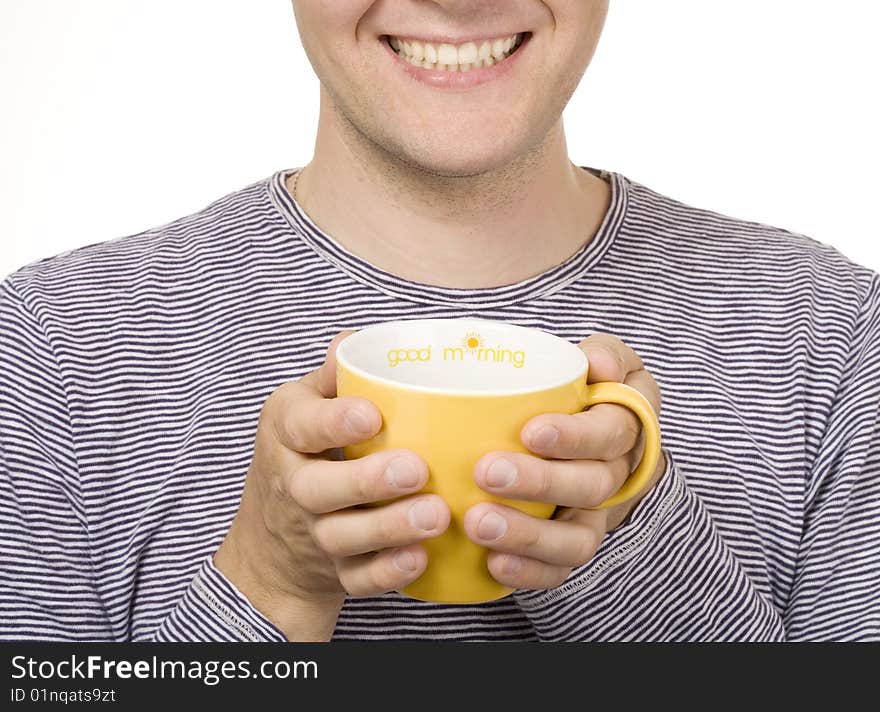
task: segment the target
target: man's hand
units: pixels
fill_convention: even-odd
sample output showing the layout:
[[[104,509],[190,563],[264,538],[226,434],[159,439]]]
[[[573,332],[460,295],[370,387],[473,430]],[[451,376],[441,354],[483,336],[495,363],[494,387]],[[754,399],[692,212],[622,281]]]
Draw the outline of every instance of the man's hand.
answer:
[[[275,390],[264,403],[255,440],[255,446],[239,510],[214,559],[216,567],[292,640],[329,640],[347,591],[352,596],[370,596],[398,589],[416,580],[427,567],[427,552],[418,542],[443,533],[450,522],[450,509],[436,494],[409,496],[423,488],[429,478],[427,465],[413,450],[386,450],[353,460],[342,460],[340,447],[370,439],[381,427],[381,413],[367,398],[336,397],[336,345],[353,331],[339,333],[329,345],[327,358],[320,368]],[[357,508],[361,505],[391,499],[397,500],[381,506]]]
[[[494,451],[482,457],[475,466],[474,480],[486,492],[512,499],[538,501],[559,505],[553,519],[541,520],[500,504],[485,502],[468,509],[463,524],[470,540],[489,549],[488,566],[492,576],[502,584],[523,589],[544,589],[559,586],[574,568],[591,560],[606,534],[624,522],[643,496],[655,485],[667,465],[662,453],[650,484],[637,496],[612,508],[592,510],[618,491],[641,456],[641,424],[629,409],[615,404],[599,404],[577,414],[543,414],[530,420],[520,433],[524,447],[544,458],[522,453]],[[579,344],[589,360],[588,382],[616,381],[626,383],[645,395],[657,414],[660,410],[660,391],[653,377],[646,371],[638,355],[618,339],[608,334],[594,334]]]

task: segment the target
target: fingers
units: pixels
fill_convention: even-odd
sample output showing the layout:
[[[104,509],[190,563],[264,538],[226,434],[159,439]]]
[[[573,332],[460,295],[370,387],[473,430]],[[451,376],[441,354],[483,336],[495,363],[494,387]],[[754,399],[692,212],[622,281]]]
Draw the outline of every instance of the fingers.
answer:
[[[490,552],[487,562],[489,572],[499,583],[518,589],[527,589],[541,590],[555,588],[561,585],[567,578],[571,571],[571,567],[563,566],[557,566],[518,555],[495,552]]]
[[[646,370],[638,370],[632,372],[624,379],[624,383],[634,388],[643,394],[647,398],[655,413],[659,415],[661,408],[661,392],[659,386],[651,373]]]
[[[492,494],[512,499],[543,502],[569,507],[589,509],[600,505],[620,489],[631,472],[629,458],[625,456],[616,458],[608,462],[597,460],[569,461],[565,460],[547,460],[527,454],[498,451],[483,456],[475,465],[474,480],[480,488]]]
[[[600,403],[585,411],[570,415],[559,413],[546,413],[530,420],[523,428],[521,438],[524,445],[531,451],[546,457],[574,460],[611,460],[622,456],[634,447],[640,434],[641,424],[638,418],[626,408],[614,404]]]
[[[267,402],[272,401],[266,412],[272,420],[276,437],[286,447],[299,453],[316,453],[363,441],[375,435],[381,427],[382,419],[378,410],[368,399],[356,397],[325,398],[316,388],[300,380],[285,383],[272,394]]]
[[[428,479],[428,469],[426,464],[413,450],[383,450],[357,459],[342,461],[331,461],[320,459],[312,459],[287,476],[286,488],[291,497],[304,509],[313,514],[321,514],[349,507],[390,499],[417,492],[424,487]]]
[[[330,342],[324,363],[317,369],[297,380],[284,383],[270,395],[264,408],[264,414],[270,419],[277,439],[288,449],[302,453],[317,453],[366,440],[374,435],[381,428],[381,415],[376,407],[367,399],[354,397],[336,398],[336,348],[342,340],[356,332],[347,330],[339,333]]]
[[[352,330],[343,330],[333,337],[328,346],[324,363],[317,369],[305,375],[300,380],[313,387],[322,395],[327,398],[337,397],[336,386],[336,349],[341,341],[356,332]]]
[[[579,346],[587,357],[589,364],[588,383],[611,381],[623,382],[628,373],[645,368],[643,362],[636,352],[615,336],[603,333],[595,333],[580,342]]]
[[[464,519],[464,531],[473,542],[499,552],[536,560],[552,566],[570,568],[584,564],[592,558],[599,546],[605,533],[606,513],[598,511],[570,510],[578,515],[564,520],[546,520],[533,517],[520,511],[497,503],[484,502],[469,508]]]
[[[320,516],[313,523],[312,534],[319,545],[329,556],[338,557],[351,556],[381,549],[404,546],[438,535],[446,530],[450,521],[450,511],[445,502],[436,494],[411,497],[378,507],[347,509]]]
[[[337,575],[344,589],[351,595],[357,597],[375,596],[404,587],[419,577],[425,570],[428,560],[427,553],[422,546],[416,544],[400,548],[384,550],[379,553],[341,559],[337,563]]]
[[[537,416],[526,423],[521,432],[521,440],[529,450],[545,457],[576,460],[612,460],[628,453],[637,444],[641,431],[641,424],[637,416],[626,407],[609,403],[601,403],[577,414],[548,413]],[[660,407],[660,390],[650,372],[640,370],[629,374],[624,382],[644,394],[657,413]]]

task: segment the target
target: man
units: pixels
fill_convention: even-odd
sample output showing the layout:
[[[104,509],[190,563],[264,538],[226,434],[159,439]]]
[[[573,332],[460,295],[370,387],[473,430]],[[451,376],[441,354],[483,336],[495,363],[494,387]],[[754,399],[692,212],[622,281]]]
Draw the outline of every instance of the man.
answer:
[[[300,171],[282,171],[179,221],[133,237],[90,246],[27,266],[6,280],[0,300],[0,442],[2,449],[0,624],[3,638],[143,640],[318,640],[350,638],[447,638],[467,640],[880,640],[880,277],[809,238],[683,206],[617,174],[575,166],[567,156],[561,113],[594,53],[608,3],[576,0],[293,1],[300,37],[323,87],[314,159]],[[639,451],[637,422],[625,408],[603,404],[576,415],[544,414],[524,425],[522,439],[531,454],[490,452],[475,465],[474,480],[488,493],[559,505],[548,522],[487,501],[467,512],[467,536],[488,549],[487,568],[516,593],[485,605],[442,605],[412,600],[393,592],[418,577],[428,562],[422,543],[449,526],[449,508],[437,495],[418,494],[430,474],[416,452],[400,450],[340,461],[338,448],[372,437],[382,417],[366,399],[334,397],[335,346],[352,331],[387,319],[476,316],[545,329],[581,345],[591,361],[591,380],[625,380],[662,409],[663,456],[648,490],[613,509],[594,509],[620,487]]]

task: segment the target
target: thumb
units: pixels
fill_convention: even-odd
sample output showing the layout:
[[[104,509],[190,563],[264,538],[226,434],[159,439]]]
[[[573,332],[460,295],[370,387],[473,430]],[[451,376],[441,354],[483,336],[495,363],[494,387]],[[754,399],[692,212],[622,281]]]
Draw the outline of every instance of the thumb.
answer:
[[[330,342],[327,349],[327,354],[324,363],[314,372],[314,384],[322,395],[326,398],[331,398],[336,397],[336,349],[342,340],[355,333],[355,330],[345,330],[338,333]]]

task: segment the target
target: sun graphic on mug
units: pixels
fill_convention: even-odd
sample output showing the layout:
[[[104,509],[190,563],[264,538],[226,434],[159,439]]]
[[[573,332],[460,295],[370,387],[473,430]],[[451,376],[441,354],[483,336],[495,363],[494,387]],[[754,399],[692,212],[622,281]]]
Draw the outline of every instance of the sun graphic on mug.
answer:
[[[467,333],[464,337],[462,343],[465,348],[472,351],[484,346],[484,338],[477,332],[472,331]]]

